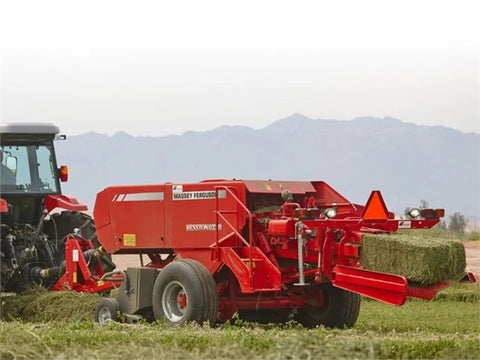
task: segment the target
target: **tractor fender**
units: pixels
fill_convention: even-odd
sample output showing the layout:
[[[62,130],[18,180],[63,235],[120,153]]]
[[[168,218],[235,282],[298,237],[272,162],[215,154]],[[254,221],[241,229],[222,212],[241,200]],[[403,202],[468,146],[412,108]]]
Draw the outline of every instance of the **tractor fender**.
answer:
[[[58,207],[66,210],[77,211],[84,211],[88,210],[88,206],[85,204],[79,202],[76,198],[67,196],[62,194],[58,195],[47,195],[45,198],[45,209],[49,212]]]

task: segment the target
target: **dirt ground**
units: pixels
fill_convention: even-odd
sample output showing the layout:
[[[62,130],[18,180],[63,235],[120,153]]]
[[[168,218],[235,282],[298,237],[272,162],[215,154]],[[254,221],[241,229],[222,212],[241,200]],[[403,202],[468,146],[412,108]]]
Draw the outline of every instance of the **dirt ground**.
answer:
[[[465,242],[464,244],[466,252],[466,258],[467,264],[466,271],[473,272],[477,278],[480,278],[480,241],[473,241],[471,242]],[[140,257],[137,255],[113,255],[113,260],[117,265],[117,270],[123,270],[127,268],[127,267],[140,266]],[[144,264],[147,264],[150,260],[144,255]]]
[[[480,276],[480,241],[473,241],[464,243],[466,253],[466,257],[467,265],[466,270],[474,273],[478,279]]]
[[[116,270],[124,270],[128,267],[132,267],[141,266],[140,258],[139,255],[112,255],[112,260],[117,266]],[[145,256],[143,257],[144,261],[144,265],[148,264],[150,262],[149,257]]]

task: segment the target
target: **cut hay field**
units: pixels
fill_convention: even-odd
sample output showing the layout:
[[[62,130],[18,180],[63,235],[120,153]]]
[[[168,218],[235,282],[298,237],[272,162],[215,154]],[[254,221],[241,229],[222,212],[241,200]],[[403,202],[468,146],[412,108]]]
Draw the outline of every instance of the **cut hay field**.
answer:
[[[242,323],[223,325],[212,328],[193,325],[181,328],[155,324],[142,324],[132,325],[111,323],[103,327],[77,315],[68,321],[68,314],[59,314],[60,320],[32,322],[18,321],[0,321],[0,359],[171,359],[356,359],[404,359],[435,358],[480,359],[480,289],[478,285],[462,284],[446,290],[432,302],[410,300],[402,307],[395,307],[368,300],[363,301],[359,319],[354,328],[349,330],[332,330],[321,328],[308,330],[294,323],[281,327],[270,325],[265,326]],[[65,313],[66,305],[53,304]]]

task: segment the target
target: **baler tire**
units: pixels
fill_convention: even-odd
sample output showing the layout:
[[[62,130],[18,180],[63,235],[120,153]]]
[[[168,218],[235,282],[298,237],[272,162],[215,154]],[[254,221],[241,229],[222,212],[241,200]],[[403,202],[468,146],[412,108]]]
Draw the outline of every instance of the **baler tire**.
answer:
[[[96,323],[104,324],[110,321],[114,321],[118,322],[120,318],[120,312],[119,305],[116,299],[112,298],[103,298],[97,303],[94,314],[94,319]]]
[[[161,270],[153,286],[152,304],[154,316],[156,320],[164,321],[171,324],[182,325],[191,322],[195,322],[202,324],[208,321],[211,327],[215,324],[218,310],[218,299],[215,282],[213,277],[203,264],[195,260],[189,259],[181,259],[168,264],[165,268]],[[185,305],[179,303],[179,296],[185,299]]]
[[[325,305],[315,310],[307,307],[303,308],[299,308],[295,319],[305,327],[311,328],[322,325],[328,328],[350,328],[354,326],[359,314],[361,299],[360,295],[346,290],[335,287],[330,283],[317,286],[323,291],[326,303]]]
[[[101,245],[97,238],[96,230],[93,218],[85,213],[72,211],[62,211],[64,212],[52,214],[50,219],[44,223],[44,232],[49,238],[50,242],[55,244],[57,249],[56,254],[56,261],[58,266],[65,258],[64,250],[65,244],[65,237],[69,234],[73,232],[73,229],[78,228],[81,233],[83,238],[92,240],[94,247],[98,247]],[[112,262],[110,254],[104,254],[99,260],[105,272],[109,272],[115,270],[115,264]]]
[[[187,260],[192,262],[193,268],[197,275],[200,280],[202,288],[205,292],[205,296],[206,304],[202,318],[207,319],[203,321],[208,321],[211,326],[214,326],[217,320],[218,304],[218,298],[215,281],[213,277],[205,266],[199,262],[192,260]]]

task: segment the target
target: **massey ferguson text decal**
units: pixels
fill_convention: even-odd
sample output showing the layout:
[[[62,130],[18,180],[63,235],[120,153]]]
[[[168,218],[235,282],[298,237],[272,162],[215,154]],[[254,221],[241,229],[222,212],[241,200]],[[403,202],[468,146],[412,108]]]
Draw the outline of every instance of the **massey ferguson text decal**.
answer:
[[[214,199],[215,197],[215,191],[192,191],[188,192],[173,192],[173,200],[186,200],[205,199]]]
[[[172,190],[172,196],[173,200],[201,200],[214,199],[216,198],[216,194],[215,190],[199,191],[183,191],[183,185],[173,185]],[[226,190],[219,190],[218,195],[219,199],[226,198]]]

